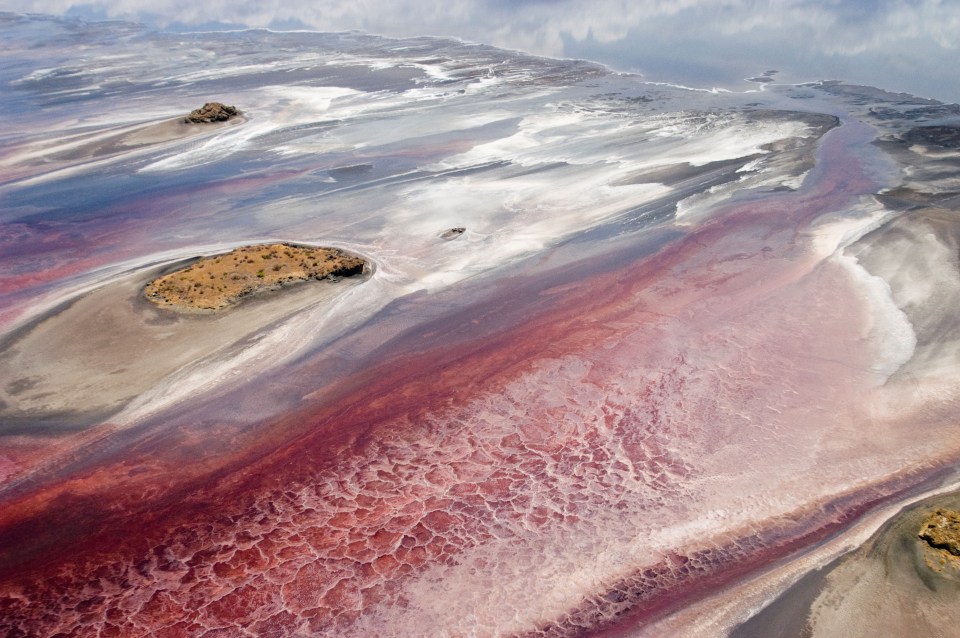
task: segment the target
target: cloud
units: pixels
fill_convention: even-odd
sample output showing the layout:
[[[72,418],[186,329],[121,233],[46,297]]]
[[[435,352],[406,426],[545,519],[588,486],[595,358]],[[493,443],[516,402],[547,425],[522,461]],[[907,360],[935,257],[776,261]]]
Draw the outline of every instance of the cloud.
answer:
[[[960,32],[960,3],[931,0],[442,0],[318,0],[308,3],[281,0],[95,0],[8,0],[7,6],[16,11],[84,15],[142,21],[157,27],[228,24],[241,24],[249,27],[308,28],[323,31],[357,30],[391,36],[436,35],[455,37],[541,55],[568,57],[590,52],[592,58],[620,69],[644,68],[650,53],[667,51],[681,61],[689,54],[713,56],[717,65],[723,61],[719,56],[758,54],[776,64],[777,59],[800,61],[805,57],[823,66],[827,56],[837,64],[848,58],[852,68],[871,55],[879,62],[901,52],[905,60],[927,55],[934,65],[957,45],[956,33]]]
[[[681,26],[692,32],[737,35],[760,31],[777,32],[799,31],[812,38],[815,44],[838,51],[855,52],[878,48],[893,40],[928,36],[943,48],[954,48],[956,28],[960,23],[960,5],[936,0],[588,0],[354,0],[348,3],[337,0],[316,0],[310,4],[285,0],[211,0],[201,3],[189,0],[13,0],[6,3],[12,10],[53,14],[105,15],[111,18],[140,20],[162,27],[175,23],[198,25],[219,22],[257,27],[281,24],[305,25],[318,30],[338,31],[355,29],[398,36],[430,34],[456,36],[514,48],[529,48],[535,53],[561,55],[564,35],[580,41],[589,37],[600,43],[616,42],[632,32],[653,31],[655,26]]]

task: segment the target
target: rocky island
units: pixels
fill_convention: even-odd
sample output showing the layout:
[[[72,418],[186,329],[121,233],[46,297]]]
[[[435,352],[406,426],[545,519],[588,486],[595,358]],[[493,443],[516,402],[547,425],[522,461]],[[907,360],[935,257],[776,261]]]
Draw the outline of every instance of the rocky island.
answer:
[[[300,246],[284,243],[244,246],[223,254],[204,257],[182,268],[154,279],[145,286],[144,295],[150,301],[162,307],[184,311],[216,311],[232,306],[245,297],[267,290],[274,290],[289,285],[307,281],[353,276],[363,272],[365,263],[362,259],[335,248]]]
[[[239,110],[234,106],[228,106],[218,102],[210,102],[205,104],[201,107],[192,111],[185,117],[183,121],[188,124],[209,123],[226,121],[235,116],[239,115]]]
[[[960,557],[960,512],[946,509],[938,509],[925,520],[919,533],[919,537],[931,547],[948,553],[953,557]]]

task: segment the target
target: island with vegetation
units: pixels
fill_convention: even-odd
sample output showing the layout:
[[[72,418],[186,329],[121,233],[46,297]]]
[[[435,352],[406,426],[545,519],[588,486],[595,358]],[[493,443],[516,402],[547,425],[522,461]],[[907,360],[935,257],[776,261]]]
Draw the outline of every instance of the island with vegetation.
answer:
[[[366,265],[363,259],[336,248],[302,246],[283,243],[239,247],[227,253],[204,257],[184,267],[154,279],[144,287],[145,298],[161,307],[184,311],[216,311],[230,307],[244,298],[254,294],[312,280],[333,279],[361,274]]]

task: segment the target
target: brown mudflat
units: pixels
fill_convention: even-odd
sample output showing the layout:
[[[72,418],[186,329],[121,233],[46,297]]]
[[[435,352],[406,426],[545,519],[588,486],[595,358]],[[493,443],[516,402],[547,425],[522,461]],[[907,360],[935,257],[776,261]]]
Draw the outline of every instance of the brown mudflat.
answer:
[[[362,273],[365,265],[362,259],[335,248],[309,247],[280,243],[240,247],[228,253],[202,258],[183,268],[155,279],[145,286],[144,293],[148,300],[162,307],[186,311],[216,311],[232,306],[245,297],[266,290],[272,290],[306,281],[350,276]]]

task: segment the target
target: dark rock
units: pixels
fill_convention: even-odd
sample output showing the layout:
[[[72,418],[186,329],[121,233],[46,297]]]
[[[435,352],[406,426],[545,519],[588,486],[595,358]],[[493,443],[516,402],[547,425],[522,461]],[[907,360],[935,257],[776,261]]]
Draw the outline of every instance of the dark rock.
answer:
[[[446,240],[450,240],[454,239],[458,237],[464,233],[466,229],[463,227],[456,227],[448,230],[441,234],[441,238]]]
[[[226,121],[240,113],[234,106],[228,106],[218,102],[205,103],[201,108],[196,109],[183,119],[185,123],[208,123]]]
[[[352,276],[362,274],[364,267],[363,261],[358,259],[352,263],[346,262],[342,265],[333,269],[330,274],[330,277],[339,280],[339,278]]]

